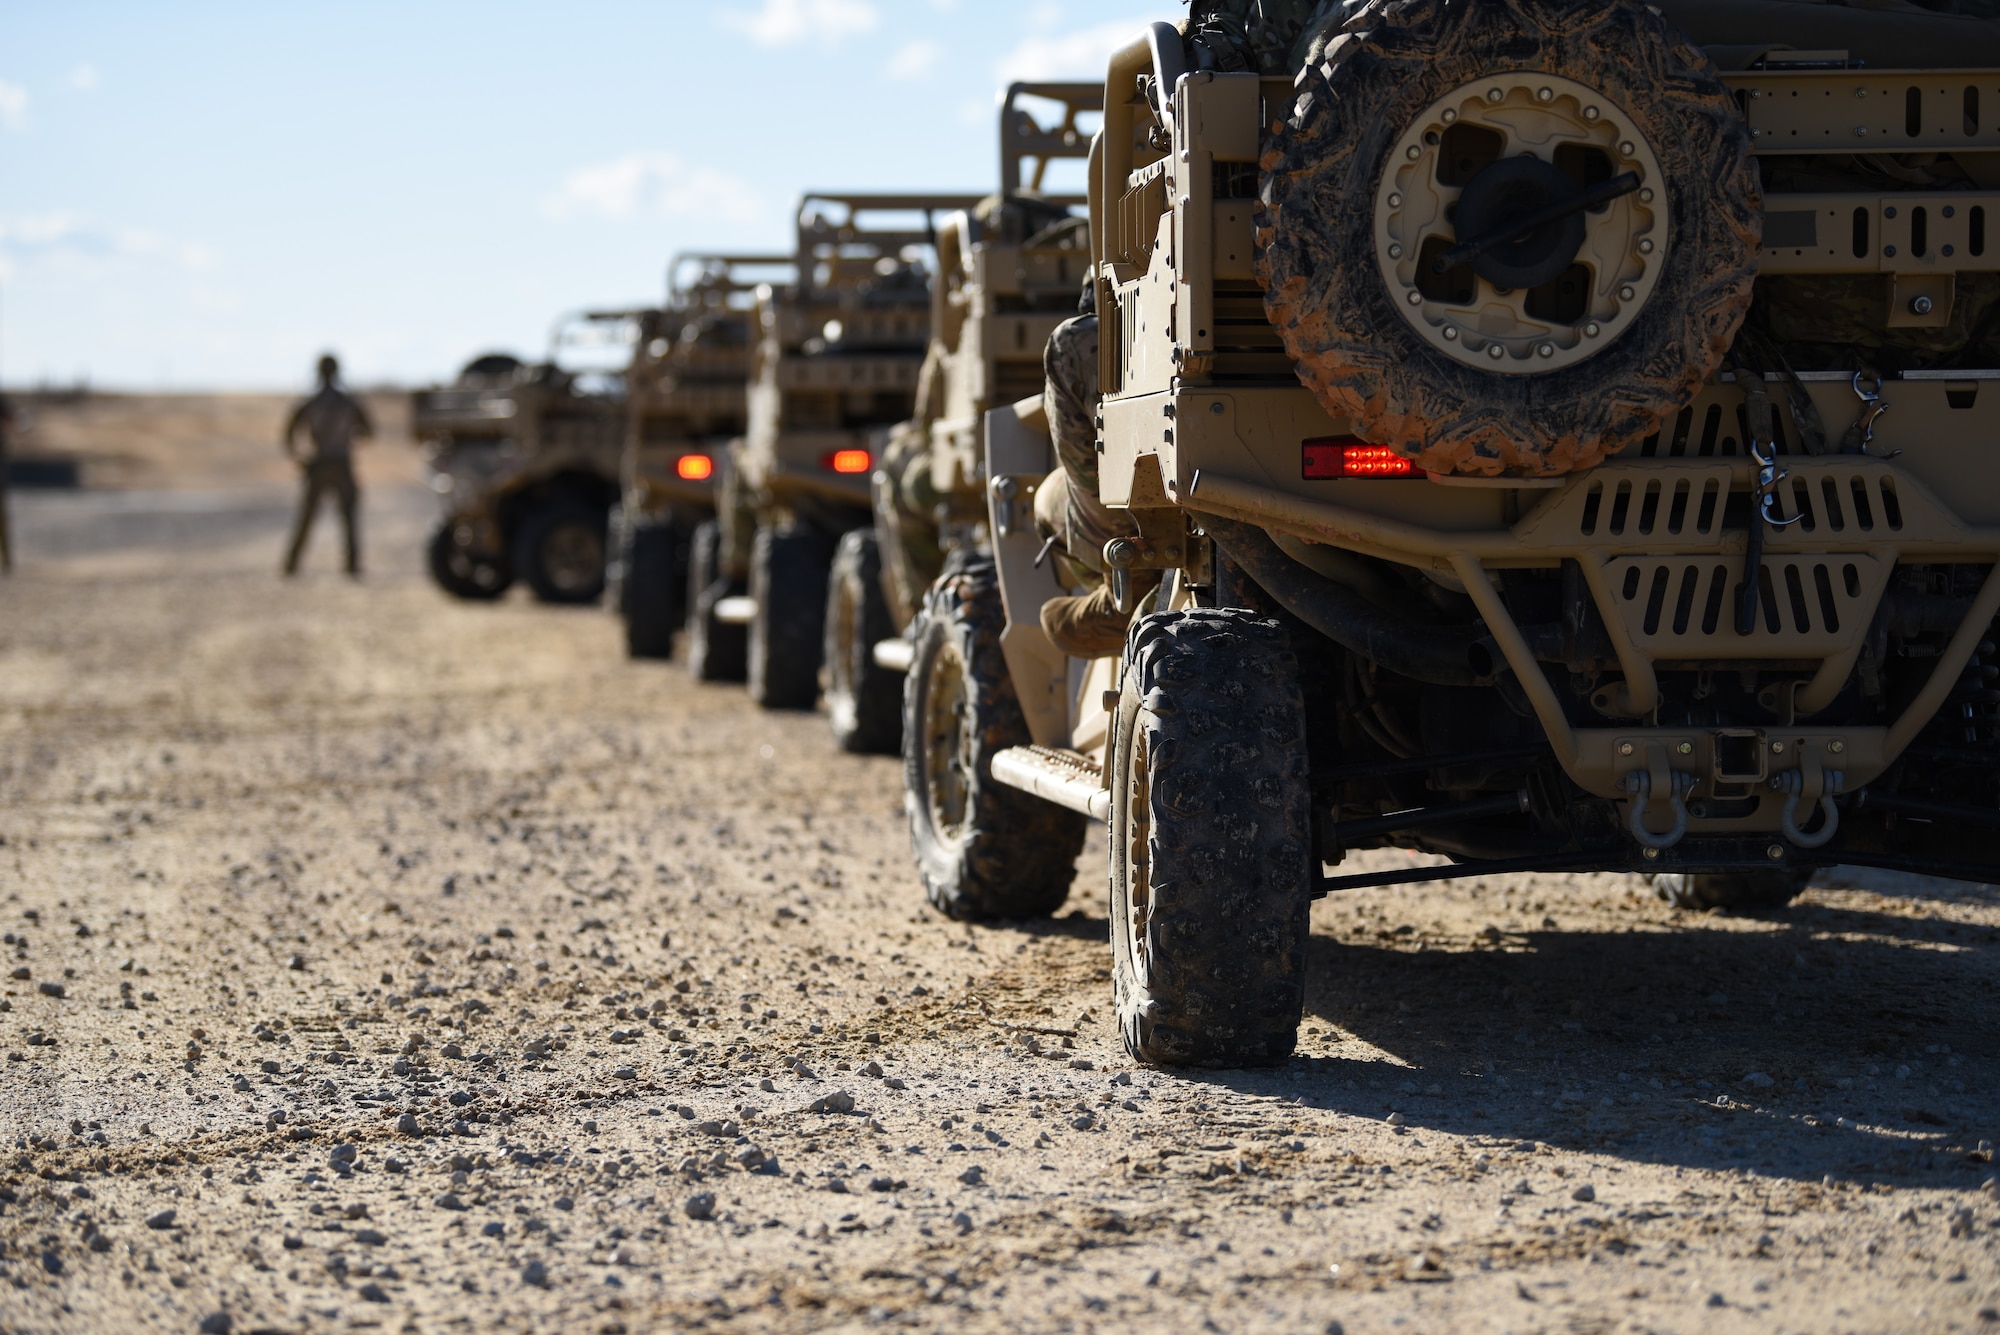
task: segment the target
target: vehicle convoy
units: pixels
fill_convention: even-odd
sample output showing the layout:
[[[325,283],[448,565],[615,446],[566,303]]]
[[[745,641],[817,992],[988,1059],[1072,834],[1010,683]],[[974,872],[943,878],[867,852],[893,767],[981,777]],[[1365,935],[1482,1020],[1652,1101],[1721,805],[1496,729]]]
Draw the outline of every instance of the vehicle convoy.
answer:
[[[1014,83],[1004,93],[1000,115],[1001,189],[971,209],[954,212],[937,228],[937,271],[931,286],[929,347],[916,381],[915,416],[890,430],[873,472],[874,524],[846,532],[835,552],[827,586],[821,685],[837,742],[850,751],[895,753],[900,743],[903,681],[910,646],[902,636],[950,552],[986,549],[983,425],[986,410],[1042,393],[1044,347],[1057,325],[1076,312],[1079,291],[1089,267],[1087,221],[1075,213],[1087,197],[1058,190],[1051,166],[1088,157],[1090,134],[1080,119],[1099,110],[1103,88],[1098,83]]]
[[[946,574],[927,598],[906,692],[906,803],[931,900],[956,916],[1032,914],[1062,902],[1085,817],[1107,820],[1115,1005],[1128,1049],[1149,1062],[1235,1065],[1282,1059],[1296,1041],[1311,900],[1342,889],[1527,871],[1634,871],[1681,904],[1774,907],[1836,862],[1993,881],[1998,876],[2000,473],[1985,462],[2000,414],[2000,24],[1916,9],[1658,0],[1373,0],[1310,26],[1313,5],[1196,3],[1185,33],[1160,23],[1111,60],[1091,204],[1101,398],[1098,440],[1053,471],[1044,425],[1015,408],[989,412],[986,441],[995,560]],[[1078,596],[1104,616],[1132,613],[1120,654],[1084,659],[1055,647]],[[1342,876],[1348,853],[1385,846],[1450,858]],[[1099,552],[1072,540],[1093,502],[1118,526]],[[1059,482],[1070,509],[1037,504]]]
[[[610,576],[616,610],[624,621],[628,651],[633,657],[668,658],[686,615],[689,551],[697,528],[715,515],[715,494],[732,443],[744,435],[755,295],[759,282],[790,274],[791,256],[679,255],[669,264],[667,300],[661,310],[640,312],[625,387],[628,416],[620,469],[621,499],[614,516]]]
[[[621,379],[563,366],[559,358],[567,348],[627,339],[637,312],[584,312],[558,321],[549,360],[529,365],[506,353],[488,353],[467,364],[451,386],[418,390],[412,394],[412,428],[444,512],[426,547],[430,574],[444,590],[462,599],[497,599],[519,578],[545,603],[589,603],[600,597],[605,583],[608,515],[618,495],[621,451],[628,417]]]
[[[758,289],[746,438],[733,454],[717,528],[698,534],[690,559],[689,662],[698,679],[746,677],[752,699],[768,709],[811,709],[816,702],[827,583],[835,546],[845,533],[870,522],[869,480],[887,428],[910,417],[929,332],[929,254],[938,215],[977,204],[978,196],[810,193],[799,204],[795,282]],[[747,628],[743,661],[734,658],[734,627]]]

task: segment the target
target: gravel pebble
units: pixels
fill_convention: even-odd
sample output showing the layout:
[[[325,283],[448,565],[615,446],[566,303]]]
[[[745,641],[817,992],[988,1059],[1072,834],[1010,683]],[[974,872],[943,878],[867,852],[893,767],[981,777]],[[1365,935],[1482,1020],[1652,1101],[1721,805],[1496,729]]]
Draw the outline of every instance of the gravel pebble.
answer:
[[[38,990],[42,995],[60,999],[66,995],[66,988],[63,983],[52,981],[44,981],[38,984]]]
[[[146,1217],[144,1222],[148,1228],[159,1230],[168,1229],[174,1227],[177,1211],[171,1207],[152,1214]]]
[[[1571,1200],[1587,1203],[1595,1201],[1596,1195],[1594,1188],[1591,1184],[1583,1184],[1575,1188],[1571,1194]]]
[[[689,1219],[703,1221],[713,1219],[717,1199],[713,1192],[698,1192],[688,1197],[683,1204],[683,1212]]]
[[[198,1328],[201,1335],[230,1335],[233,1325],[233,1319],[228,1313],[219,1311],[204,1317]]]
[[[400,1134],[411,1136],[422,1136],[422,1127],[417,1117],[413,1114],[406,1112],[397,1117],[395,1128]]]
[[[530,1261],[523,1266],[520,1277],[523,1283],[534,1287],[547,1288],[549,1284],[549,1273],[544,1261],[537,1259]]]

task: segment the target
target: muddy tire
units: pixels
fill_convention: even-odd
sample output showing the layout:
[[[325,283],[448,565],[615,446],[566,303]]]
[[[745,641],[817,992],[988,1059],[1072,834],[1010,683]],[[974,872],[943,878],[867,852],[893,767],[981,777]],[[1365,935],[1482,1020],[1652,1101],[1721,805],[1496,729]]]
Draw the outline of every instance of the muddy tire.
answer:
[[[594,602],[604,593],[608,550],[607,515],[604,509],[573,500],[560,500],[531,509],[518,523],[512,546],[513,566],[540,602],[555,604],[586,604]]]
[[[1719,873],[1669,873],[1651,878],[1655,895],[1674,907],[1687,910],[1730,910],[1747,913],[1769,913],[1785,908],[1809,885],[1811,869],[1778,870]]]
[[[750,591],[757,608],[748,633],[748,687],[751,700],[767,710],[811,710],[817,702],[831,546],[823,534],[804,525],[779,528],[759,527],[752,545]]]
[[[1029,743],[1029,734],[999,643],[1004,621],[997,570],[990,557],[955,557],[927,595],[913,630],[914,651],[903,694],[904,800],[918,872],[932,906],[958,920],[1023,919],[1052,914],[1068,896],[1086,831],[1086,817],[997,783],[991,775],[991,759],[1000,749]]]
[[[861,754],[895,754],[901,743],[903,675],[875,664],[873,650],[876,642],[894,638],[897,632],[884,590],[881,557],[874,529],[864,527],[845,534],[837,548],[827,586],[822,680],[825,699],[836,743],[847,752]]]
[[[687,540],[684,529],[669,517],[636,517],[623,524],[623,551],[618,564],[618,603],[624,622],[627,651],[632,658],[663,659],[672,657],[675,638],[686,618]]]
[[[491,601],[502,597],[513,582],[513,571],[505,561],[476,554],[460,541],[457,524],[448,518],[434,530],[426,546],[427,567],[435,583],[453,597],[469,601]]]
[[[716,617],[716,606],[722,599],[747,592],[742,581],[729,579],[723,567],[723,537],[719,521],[710,519],[697,526],[691,539],[688,559],[687,630],[689,672],[696,680],[707,682],[742,682],[747,674],[747,626],[723,623]]]
[[[1146,616],[1131,630],[1111,748],[1111,925],[1116,1009],[1126,1049],[1137,1060],[1164,1065],[1245,1066],[1278,1062],[1292,1054],[1302,1013],[1311,896],[1314,886],[1308,752],[1297,661],[1280,624],[1243,609],[1194,609]]]
[[[1658,431],[1663,418],[1688,403],[1725,354],[1749,304],[1763,222],[1745,122],[1705,55],[1648,8],[1622,0],[1375,0],[1302,76],[1290,113],[1264,146],[1256,262],[1267,314],[1316,399],[1365,439],[1395,446],[1435,473],[1553,475],[1591,466]],[[1442,251],[1629,172],[1639,178],[1634,191],[1440,270]]]

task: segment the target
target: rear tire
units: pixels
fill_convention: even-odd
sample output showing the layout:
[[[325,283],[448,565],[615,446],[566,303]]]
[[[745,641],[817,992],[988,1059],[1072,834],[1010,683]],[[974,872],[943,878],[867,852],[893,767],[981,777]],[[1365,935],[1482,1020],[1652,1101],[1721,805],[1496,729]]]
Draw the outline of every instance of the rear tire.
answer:
[[[626,545],[621,562],[620,601],[624,619],[628,652],[632,658],[663,659],[672,657],[675,637],[686,618],[686,531],[669,517],[640,517],[629,520],[626,526]]]
[[[901,748],[903,675],[876,665],[873,652],[876,643],[896,636],[896,627],[884,592],[880,551],[874,530],[865,528],[846,533],[837,548],[827,586],[824,655],[824,692],[836,743],[847,752],[861,754],[894,754]]]
[[[448,518],[433,532],[427,544],[427,562],[430,574],[439,587],[452,596],[466,601],[491,601],[501,598],[513,582],[513,571],[504,560],[479,556],[459,541],[459,524]]]
[[[1004,621],[996,566],[989,556],[955,558],[928,593],[913,630],[914,653],[903,694],[904,801],[918,871],[932,906],[955,920],[1040,918],[1054,912],[1068,897],[1086,831],[1086,817],[995,782],[990,771],[994,753],[1031,740],[999,643]]]
[[[1147,616],[1132,629],[1112,741],[1110,788],[1111,920],[1116,1008],[1126,1049],[1137,1060],[1164,1065],[1243,1066],[1277,1063],[1292,1054],[1302,1013],[1313,877],[1308,749],[1297,661],[1282,626],[1243,609],[1196,609]]]
[[[1676,908],[1699,911],[1722,909],[1749,913],[1772,912],[1785,908],[1808,886],[1812,873],[1811,869],[1776,870],[1717,873],[1671,873],[1654,876],[1651,881],[1657,897]]]
[[[748,686],[751,699],[767,710],[811,710],[817,702],[828,576],[831,563],[830,544],[822,534],[803,525],[783,528],[759,527],[752,546],[751,593],[757,608],[748,635]]]
[[[723,571],[723,538],[720,522],[711,518],[697,526],[692,537],[688,562],[688,664],[691,675],[700,682],[742,682],[747,674],[747,627],[720,622],[715,615],[716,605],[723,599],[745,593],[744,581],[729,578]]]
[[[513,545],[513,565],[540,602],[572,606],[593,603],[604,593],[608,542],[606,510],[575,500],[559,500],[531,509],[518,524]]]

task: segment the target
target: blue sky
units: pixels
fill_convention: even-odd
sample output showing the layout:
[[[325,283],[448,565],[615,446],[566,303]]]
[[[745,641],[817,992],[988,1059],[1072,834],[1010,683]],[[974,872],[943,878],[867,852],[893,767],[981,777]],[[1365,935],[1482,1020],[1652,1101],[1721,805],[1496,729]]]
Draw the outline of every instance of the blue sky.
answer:
[[[801,189],[986,189],[996,180],[996,94],[1008,79],[1101,77],[1107,53],[1149,21],[1183,14],[1174,0],[1004,4],[983,0],[743,0],[733,3],[186,5],[0,0],[0,380],[11,385],[86,377],[101,387],[296,387],[322,347],[340,351],[354,381],[411,383],[445,377],[472,353],[495,346],[537,352],[562,309],[657,300],[668,255],[689,248],[783,248]]]

